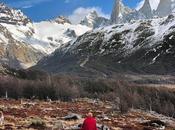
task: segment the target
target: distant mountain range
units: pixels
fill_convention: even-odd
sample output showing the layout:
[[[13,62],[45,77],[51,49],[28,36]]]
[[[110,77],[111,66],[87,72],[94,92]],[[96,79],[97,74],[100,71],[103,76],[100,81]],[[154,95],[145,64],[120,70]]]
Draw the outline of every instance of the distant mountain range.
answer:
[[[60,16],[52,20],[46,21],[42,21],[38,23],[33,22],[19,10],[10,8],[3,4],[0,4],[0,63],[5,64],[10,67],[19,69],[32,67],[53,73],[62,73],[75,74],[83,76],[101,75],[106,76],[118,73],[143,73],[166,74],[164,73],[174,74],[175,70],[173,66],[175,65],[174,59],[175,53],[174,49],[175,37],[175,27],[174,0],[161,0],[156,10],[152,8],[149,0],[145,0],[143,6],[138,10],[131,9],[123,4],[121,0],[116,0],[111,16],[111,19],[107,19],[100,16],[94,11],[90,12],[80,23],[76,25],[72,24],[70,20],[63,16]]]
[[[139,20],[130,23],[118,24],[97,29],[93,31],[85,33],[83,36],[78,37],[76,41],[69,42],[62,47],[56,50],[51,56],[47,56],[39,62],[35,68],[43,69],[43,70],[54,73],[65,73],[83,75],[92,76],[97,75],[108,76],[117,73],[139,73],[162,74],[175,74],[175,59],[175,15],[169,15],[168,17],[160,18],[145,20]]]
[[[150,19],[156,17],[164,17],[174,12],[175,12],[175,1],[173,0],[160,0],[160,1],[157,6],[157,9],[155,9],[150,5],[152,4],[150,0],[145,0],[143,6],[139,9],[138,10],[134,9],[130,9],[130,8],[125,6],[122,2],[122,0],[116,0],[114,6],[112,13],[111,18],[112,23],[122,23],[129,22],[133,20],[148,19]]]
[[[0,31],[1,29],[0,36],[0,63],[5,64],[6,64],[11,67],[16,68],[26,68],[30,67],[34,65],[43,57],[54,52],[54,50],[60,47],[66,43],[72,40],[76,39],[76,37],[81,35],[86,32],[93,29],[89,27],[84,25],[79,24],[77,25],[73,25],[69,20],[64,17],[60,16],[59,17],[49,21],[43,21],[39,23],[34,23],[26,16],[19,10],[13,9],[3,4],[0,4]]]

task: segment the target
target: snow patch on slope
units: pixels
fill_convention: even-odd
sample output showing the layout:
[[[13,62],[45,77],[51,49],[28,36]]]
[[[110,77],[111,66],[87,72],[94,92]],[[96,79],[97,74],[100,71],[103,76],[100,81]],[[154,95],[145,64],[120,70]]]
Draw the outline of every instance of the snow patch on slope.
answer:
[[[92,29],[86,26],[80,25],[74,25],[67,23],[63,24],[59,24],[55,22],[44,21],[39,23],[34,23],[35,32],[34,36],[35,40],[30,40],[30,41],[35,48],[42,48],[43,51],[48,54],[52,53],[53,51],[66,43],[74,39],[74,38],[67,35],[66,34],[67,30],[71,30],[75,31],[76,35],[79,36]],[[37,43],[39,44],[36,44]]]
[[[164,36],[172,32],[174,30],[170,28],[175,26],[175,14],[162,18],[158,18],[147,20],[138,20],[133,22],[121,24],[112,25],[107,27],[95,29],[92,33],[94,34],[98,34],[99,32],[104,33],[104,36],[103,41],[101,44],[101,46],[105,46],[107,44],[111,44],[116,42],[115,39],[114,38],[112,42],[111,39],[112,37],[118,34],[121,35],[121,40],[120,38],[117,42],[120,42],[123,47],[121,47],[125,50],[126,54],[124,55],[128,55],[141,48],[142,47],[142,42],[144,43],[144,41],[149,40],[150,40],[149,44],[145,45],[144,47],[148,48],[152,46],[157,44],[161,44],[164,38]],[[139,35],[141,34],[144,36],[143,32],[146,32],[144,31],[149,32],[151,33],[148,33],[152,35],[148,36],[136,46],[136,41],[141,37],[143,37]],[[100,47],[99,54],[106,54],[108,50],[103,49],[105,48]],[[157,54],[153,60],[154,63],[158,57],[160,54]],[[81,43],[76,43],[76,45],[79,45]]]
[[[26,43],[29,45],[30,45],[36,49],[37,50],[45,54],[49,54],[55,51],[55,49],[59,48],[60,47],[66,43],[76,38],[74,37],[72,37],[65,33],[69,30],[71,30],[75,31],[77,37],[78,36],[79,36],[90,30],[91,30],[91,28],[78,24],[80,25],[74,25],[67,23],[63,24],[59,24],[55,22],[45,21],[38,23],[33,23],[35,24],[30,23],[24,26],[25,25],[15,25],[3,23],[0,24],[7,28],[7,30],[11,33],[12,37],[18,41]],[[6,39],[1,36],[1,40],[5,41],[6,45],[8,43],[7,39]]]

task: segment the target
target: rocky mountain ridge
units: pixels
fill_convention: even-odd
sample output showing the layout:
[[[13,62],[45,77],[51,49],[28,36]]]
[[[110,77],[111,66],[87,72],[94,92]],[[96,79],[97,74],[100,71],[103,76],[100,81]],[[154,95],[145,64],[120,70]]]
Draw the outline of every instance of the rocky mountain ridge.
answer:
[[[9,7],[4,4],[0,3],[0,31],[1,29],[0,36],[0,55],[1,59],[0,62],[1,64],[5,64],[13,68],[17,68],[17,69],[30,67],[36,64],[42,57],[51,53],[56,49],[68,42],[75,39],[77,36],[81,35],[87,31],[92,29],[91,28],[78,24],[80,25],[74,25],[66,18],[62,16],[60,16],[52,20],[48,21],[43,21],[38,23],[34,23],[25,15],[19,10],[14,9]]]
[[[0,23],[3,23],[17,25],[25,25],[31,22],[32,21],[19,10],[13,9],[9,7],[2,3],[0,3]]]
[[[151,1],[149,0],[145,0],[142,6],[138,10],[134,9],[131,9],[123,4],[122,1],[123,0],[115,0],[115,5],[114,3],[113,11],[111,17],[112,24],[113,23],[124,23],[129,22],[133,20],[147,19],[151,19],[155,17],[164,17],[169,15],[175,11],[175,1],[173,0],[160,0],[160,2],[158,4],[156,9],[154,9],[151,5]]]
[[[148,20],[140,20],[129,23],[121,24],[114,25],[103,28],[95,29],[94,31],[85,33],[85,34],[77,38],[77,40],[69,43],[54,52],[52,55],[45,58],[39,62],[36,68],[40,68],[46,71],[54,73],[64,73],[79,74],[94,75],[98,75],[107,76],[116,73],[124,72],[128,73],[140,73],[163,74],[174,74],[175,70],[174,69],[174,44],[175,32],[174,28],[175,24],[175,15],[170,15],[163,18],[159,18]]]
[[[81,25],[85,25],[91,28],[95,28],[93,29],[105,26],[110,25],[111,21],[109,19],[102,17],[99,16],[96,11],[92,11],[86,16],[85,17],[80,23]]]
[[[11,67],[18,68],[25,68],[29,67],[34,64],[36,64],[38,60],[42,58],[44,55],[40,52],[38,51],[28,44],[27,44],[24,42],[19,40],[18,37],[21,36],[31,37],[33,35],[34,31],[31,20],[26,16],[19,10],[17,10],[10,8],[3,4],[0,4],[0,59],[0,63],[5,64]]]
[[[123,4],[121,0],[116,0],[116,2],[111,17],[111,21],[98,15],[95,11],[90,12],[78,25],[71,24],[71,22],[66,17],[61,16],[49,21],[42,21],[38,23],[34,23],[28,18],[21,11],[10,8],[3,4],[0,7],[0,26],[1,30],[0,37],[0,54],[1,58],[0,62],[15,68],[27,68],[36,64],[40,59],[41,61],[38,65],[39,67],[42,62],[41,68],[46,68],[43,67],[45,59],[41,60],[43,57],[51,54],[51,57],[59,52],[69,54],[72,58],[69,62],[76,60],[76,56],[80,56],[77,62],[71,67],[72,63],[68,66],[72,68],[76,65],[77,69],[86,70],[86,64],[91,61],[91,57],[98,57],[102,63],[101,58],[102,57],[108,58],[111,53],[110,58],[115,59],[115,63],[114,65],[120,68],[123,59],[126,60],[126,58],[142,49],[146,49],[139,46],[146,45],[150,47],[156,46],[164,41],[173,42],[173,26],[174,14],[162,18],[154,16],[156,13],[160,15],[161,13],[156,12],[161,12],[160,7],[164,5],[164,1],[160,1],[156,11],[153,11],[149,0],[146,0],[142,7],[138,10],[134,10],[130,9]],[[154,56],[148,64],[154,64],[161,54],[156,51]],[[167,6],[171,5],[171,11],[166,13],[171,13],[173,9],[173,1],[169,0]],[[116,23],[121,23],[112,26],[108,26],[111,22]],[[169,33],[170,36],[172,32],[171,40],[166,38]],[[96,72],[96,66],[95,69],[90,69],[90,71]],[[132,62],[130,58],[125,62]],[[148,61],[140,61],[139,64],[140,64]],[[55,68],[62,64],[58,65],[54,65]],[[67,70],[66,66],[62,71]],[[64,58],[65,62],[66,63],[67,58]],[[48,61],[48,64],[54,63]],[[146,44],[149,42],[152,44]],[[99,63],[100,67],[101,67],[101,63]],[[110,74],[113,71],[109,71]],[[43,28],[47,27],[47,29]],[[158,48],[154,49],[154,51]],[[59,69],[57,69],[58,73]],[[110,62],[114,61],[107,61]]]

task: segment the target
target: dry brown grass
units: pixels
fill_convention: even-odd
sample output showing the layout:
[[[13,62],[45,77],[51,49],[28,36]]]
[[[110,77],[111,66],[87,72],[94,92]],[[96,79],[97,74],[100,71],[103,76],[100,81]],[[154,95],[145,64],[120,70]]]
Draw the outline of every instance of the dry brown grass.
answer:
[[[112,120],[104,120],[103,118],[97,118],[98,123],[103,124],[110,126],[112,130],[143,130],[144,126],[140,125],[140,121],[156,119],[158,119],[157,117],[150,115],[140,111],[131,111],[126,114],[121,115],[121,114],[113,112],[110,106],[110,102],[99,102],[93,103],[92,100],[84,99],[86,100],[77,100],[73,102],[63,102],[59,101],[49,102],[34,100],[35,101],[27,100],[23,100],[22,102],[17,100],[6,100],[0,99],[0,103],[1,105],[0,110],[3,110],[3,112],[5,116],[5,123],[3,127],[1,129],[11,128],[18,129],[27,130],[31,128],[31,120],[34,120],[36,116],[38,120],[40,118],[39,122],[43,121],[46,124],[44,126],[43,124],[41,129],[48,129],[48,130],[54,127],[55,123],[59,120],[61,120],[64,126],[67,127],[71,126],[76,125],[83,122],[83,119],[75,121],[65,121],[61,118],[65,116],[70,112],[77,113],[83,115],[84,115],[90,110],[92,110],[95,116],[99,117],[99,115],[105,114]],[[41,126],[35,127],[32,126],[32,129],[40,129]],[[173,130],[173,128],[171,127],[167,127],[166,130]]]

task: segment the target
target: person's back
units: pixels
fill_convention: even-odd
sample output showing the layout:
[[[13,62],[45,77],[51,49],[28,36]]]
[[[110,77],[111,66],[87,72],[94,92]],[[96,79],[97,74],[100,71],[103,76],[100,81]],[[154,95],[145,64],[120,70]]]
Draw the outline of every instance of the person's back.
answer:
[[[82,127],[81,130],[97,130],[96,122],[95,117],[94,119],[92,113],[88,113],[87,118],[85,119]]]

